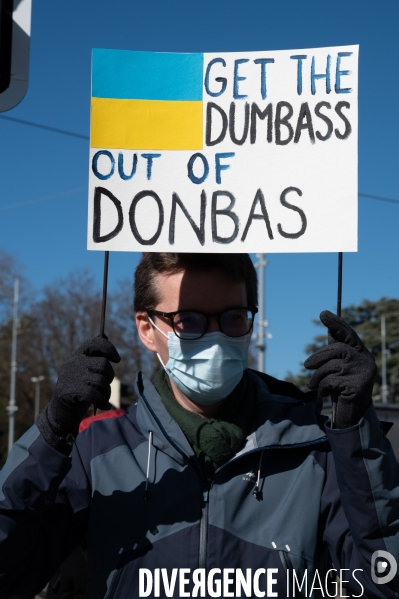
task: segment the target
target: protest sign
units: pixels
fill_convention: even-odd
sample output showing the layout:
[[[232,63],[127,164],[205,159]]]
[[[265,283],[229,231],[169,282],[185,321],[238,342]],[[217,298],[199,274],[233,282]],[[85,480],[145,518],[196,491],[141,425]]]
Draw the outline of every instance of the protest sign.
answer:
[[[95,250],[209,252],[328,252],[357,250],[357,79],[358,45],[304,50],[190,54],[160,53],[97,49],[93,51],[89,193],[88,248]]]

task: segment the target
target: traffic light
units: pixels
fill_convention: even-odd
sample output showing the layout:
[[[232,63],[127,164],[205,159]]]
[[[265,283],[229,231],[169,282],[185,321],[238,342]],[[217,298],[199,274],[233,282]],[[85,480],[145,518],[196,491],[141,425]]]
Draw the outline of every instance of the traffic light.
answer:
[[[7,111],[14,107],[22,100],[26,93],[28,85],[31,17],[31,0],[0,0],[0,112]]]
[[[9,87],[11,79],[11,68],[12,46],[12,38],[13,20],[12,16],[13,12],[13,0],[0,0],[0,94],[4,92]]]

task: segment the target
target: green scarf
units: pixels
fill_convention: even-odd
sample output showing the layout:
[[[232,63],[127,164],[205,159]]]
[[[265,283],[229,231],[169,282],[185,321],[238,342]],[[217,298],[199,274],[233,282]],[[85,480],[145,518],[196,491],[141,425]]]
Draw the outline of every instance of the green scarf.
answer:
[[[253,423],[256,411],[256,400],[251,393],[248,393],[249,385],[245,374],[237,386],[219,409],[213,418],[207,419],[182,407],[175,399],[168,377],[163,369],[156,374],[154,384],[161,397],[163,403],[169,413],[181,428],[193,449],[199,461],[205,475],[208,479],[214,474],[215,470],[232,458],[242,446]]]

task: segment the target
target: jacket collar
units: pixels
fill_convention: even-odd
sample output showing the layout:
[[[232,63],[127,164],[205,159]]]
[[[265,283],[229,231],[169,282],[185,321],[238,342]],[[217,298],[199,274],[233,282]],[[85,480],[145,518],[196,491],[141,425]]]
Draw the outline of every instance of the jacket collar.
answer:
[[[252,370],[248,369],[249,385],[249,392],[257,395],[258,407],[254,424],[245,445],[236,456],[260,449],[297,447],[326,441],[326,436],[322,428],[317,406],[320,398],[310,393],[303,393],[293,385],[286,383]],[[183,432],[170,415],[163,404],[157,391],[148,378],[140,371],[136,384],[136,389],[139,399],[137,407],[137,422],[144,436],[148,438],[149,431],[153,432],[153,445],[180,463],[184,464],[187,458],[196,462],[194,453]]]
[[[144,436],[148,439],[149,431],[153,431],[153,445],[163,452],[169,455],[180,464],[186,463],[185,455],[191,460],[196,456],[182,431],[176,422],[170,415],[163,404],[159,394],[149,379],[140,371],[135,385],[137,394],[139,398],[137,406],[137,422]]]

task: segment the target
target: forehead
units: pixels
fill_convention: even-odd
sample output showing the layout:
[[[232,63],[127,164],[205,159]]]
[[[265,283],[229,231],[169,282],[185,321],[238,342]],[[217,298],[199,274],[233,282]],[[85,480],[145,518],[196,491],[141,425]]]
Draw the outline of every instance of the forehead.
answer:
[[[156,309],[163,311],[172,311],[188,309],[212,313],[222,311],[232,307],[245,307],[247,303],[246,287],[244,282],[236,282],[220,270],[198,271],[183,270],[175,273],[161,273],[156,276],[156,282],[159,292],[160,300]]]

